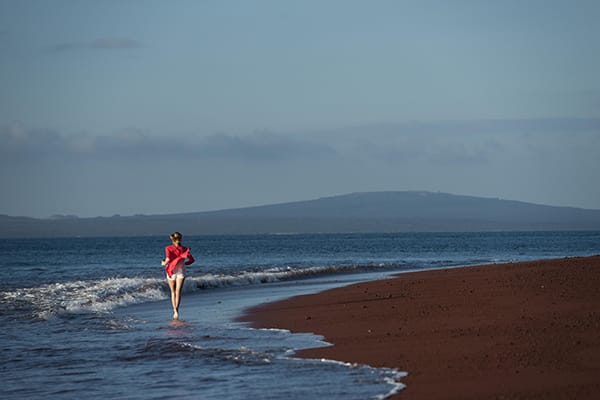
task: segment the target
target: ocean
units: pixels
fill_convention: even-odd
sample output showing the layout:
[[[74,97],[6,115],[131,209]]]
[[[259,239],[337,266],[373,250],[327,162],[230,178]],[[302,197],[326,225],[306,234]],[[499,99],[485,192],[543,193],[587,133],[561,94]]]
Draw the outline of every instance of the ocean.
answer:
[[[383,399],[403,387],[400,381],[405,371],[343,363],[332,360],[308,360],[294,358],[294,350],[326,345],[319,336],[311,334],[293,334],[283,330],[257,330],[234,320],[248,307],[265,302],[367,280],[380,279],[399,272],[538,259],[600,254],[600,232],[498,232],[494,233],[422,233],[202,236],[184,237],[184,245],[191,247],[197,262],[189,267],[180,309],[181,321],[172,322],[168,288],[160,262],[169,237],[25,239],[0,240],[0,265],[5,274],[0,286],[0,375],[3,399],[62,399],[83,398],[138,399]]]

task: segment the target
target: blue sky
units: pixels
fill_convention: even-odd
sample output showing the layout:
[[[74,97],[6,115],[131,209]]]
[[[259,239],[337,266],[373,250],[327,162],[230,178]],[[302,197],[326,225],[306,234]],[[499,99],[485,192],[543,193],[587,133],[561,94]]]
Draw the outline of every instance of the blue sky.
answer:
[[[196,211],[298,200],[358,191],[385,190],[429,190],[600,209],[599,161],[600,143],[600,1],[258,1],[0,1],[0,185],[0,214],[42,216],[55,214],[100,215]]]

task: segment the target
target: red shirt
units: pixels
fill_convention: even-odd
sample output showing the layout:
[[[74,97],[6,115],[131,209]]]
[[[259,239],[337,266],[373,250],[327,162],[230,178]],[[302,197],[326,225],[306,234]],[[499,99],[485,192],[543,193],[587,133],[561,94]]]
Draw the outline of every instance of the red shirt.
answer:
[[[185,261],[185,265],[189,265],[196,261],[191,254],[191,248],[187,248],[183,246],[177,246],[173,244],[166,247],[165,250],[165,255],[169,260],[169,261],[165,269],[168,276],[171,277],[178,263],[182,261],[188,259]]]

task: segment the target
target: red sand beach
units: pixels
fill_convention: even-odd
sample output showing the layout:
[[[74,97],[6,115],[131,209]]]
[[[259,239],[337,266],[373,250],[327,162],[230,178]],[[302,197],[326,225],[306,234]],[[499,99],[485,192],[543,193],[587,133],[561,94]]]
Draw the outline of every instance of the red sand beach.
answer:
[[[594,256],[408,273],[386,280],[368,282],[298,297],[253,308],[242,318],[257,327],[276,327],[298,332],[313,332],[324,336],[334,346],[305,350],[298,353],[300,357],[330,359],[367,364],[378,367],[395,367],[410,374],[401,381],[408,386],[392,399],[600,399],[600,256]]]

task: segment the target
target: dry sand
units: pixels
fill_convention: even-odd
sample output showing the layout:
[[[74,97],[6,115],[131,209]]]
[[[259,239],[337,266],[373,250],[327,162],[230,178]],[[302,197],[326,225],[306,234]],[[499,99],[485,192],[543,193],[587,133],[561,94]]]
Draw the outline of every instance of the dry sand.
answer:
[[[600,256],[595,256],[406,273],[391,279],[363,283],[259,306],[248,311],[243,320],[252,322],[254,327],[276,327],[298,332],[313,332],[324,336],[334,346],[300,351],[298,357],[323,358],[366,364],[377,367],[395,367],[410,374],[402,381],[408,386],[393,399],[600,399]]]

